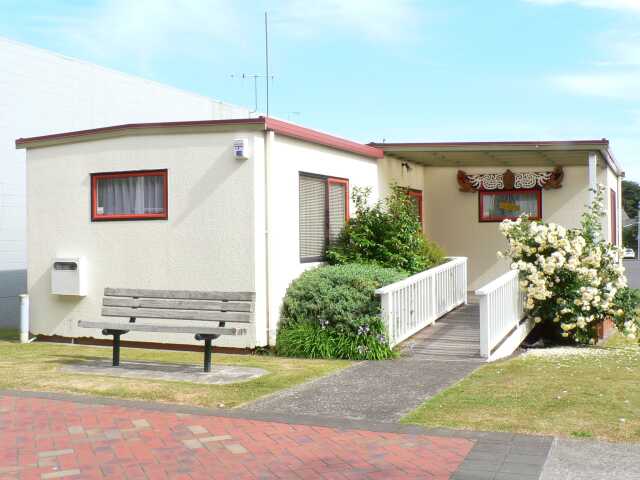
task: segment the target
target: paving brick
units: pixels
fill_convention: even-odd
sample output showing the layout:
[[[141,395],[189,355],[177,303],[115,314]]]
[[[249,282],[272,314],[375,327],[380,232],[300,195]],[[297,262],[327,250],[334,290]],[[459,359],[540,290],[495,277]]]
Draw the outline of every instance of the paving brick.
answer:
[[[0,403],[11,397],[10,409],[4,414],[2,422],[8,422],[10,429],[3,432],[0,448],[0,468],[7,469],[5,475],[20,475],[20,479],[65,478],[163,479],[203,479],[207,478],[240,479],[358,479],[444,479],[450,476],[468,454],[474,443],[467,439],[313,426],[204,415],[180,415],[165,407],[157,410],[118,405],[93,404],[42,398],[0,396]],[[45,446],[72,446],[72,448],[41,448]]]
[[[226,440],[231,440],[232,438],[231,436],[227,435],[221,435],[217,436],[201,437],[197,439],[201,442],[218,442]]]
[[[74,449],[65,449],[61,450],[57,450],[38,452],[38,457],[42,458],[59,456],[62,455],[66,455],[74,453]]]
[[[182,440],[182,442],[187,448],[192,449],[199,449],[203,448],[203,446],[201,442],[197,439],[184,439],[186,440]]]
[[[68,431],[71,435],[75,435],[84,434],[84,428],[80,425],[73,425],[68,427]]]
[[[80,470],[76,469],[71,470],[63,470],[54,472],[44,473],[41,476],[42,479],[52,479],[72,477],[77,476],[81,474]]]
[[[186,427],[195,435],[205,434],[209,433],[207,429],[200,425],[190,425]]]
[[[131,421],[136,428],[149,428],[150,426],[149,422],[147,420],[143,419],[136,419]]]

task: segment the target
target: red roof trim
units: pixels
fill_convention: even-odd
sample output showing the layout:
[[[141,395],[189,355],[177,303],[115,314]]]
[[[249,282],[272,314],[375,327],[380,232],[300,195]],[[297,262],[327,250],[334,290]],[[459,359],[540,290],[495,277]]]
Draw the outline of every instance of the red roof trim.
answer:
[[[261,117],[257,118],[217,120],[187,121],[166,122],[144,123],[135,123],[118,125],[91,129],[59,133],[25,138],[20,138],[16,140],[16,146],[27,145],[31,143],[61,139],[97,135],[104,133],[117,132],[127,130],[157,128],[189,127],[194,126],[242,125],[247,124],[264,124],[264,119]]]
[[[312,143],[318,144],[372,158],[381,158],[385,155],[381,149],[324,133],[286,122],[268,117],[265,120],[266,128],[284,136],[295,138]]]
[[[265,129],[271,130],[281,135],[299,139],[305,141],[372,158],[380,158],[384,157],[384,152],[377,148],[279,120],[268,117],[219,120],[185,121],[125,124],[105,127],[17,139],[15,143],[18,148],[42,142],[89,137],[96,135],[114,133],[123,133],[130,130],[190,127],[222,126],[227,125],[261,125]]]
[[[383,149],[386,147],[444,147],[487,146],[563,146],[600,145],[609,145],[609,139],[599,139],[597,140],[581,140],[559,141],[489,141],[467,142],[428,142],[384,143],[370,142],[368,145]]]

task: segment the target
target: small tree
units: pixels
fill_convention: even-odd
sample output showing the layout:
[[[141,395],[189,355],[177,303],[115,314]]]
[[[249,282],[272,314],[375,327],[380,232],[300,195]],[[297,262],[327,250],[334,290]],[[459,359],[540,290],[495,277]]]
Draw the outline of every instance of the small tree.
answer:
[[[335,245],[328,249],[327,258],[330,264],[361,263],[371,263],[385,267],[403,270],[413,274],[428,269],[444,261],[444,256],[440,247],[426,239],[422,233],[421,226],[416,207],[407,194],[407,190],[397,185],[392,185],[390,195],[370,206],[368,200],[371,192],[370,188],[353,188],[352,198],[355,205],[356,215],[347,223]]]
[[[603,204],[603,188],[599,187],[589,208],[582,215],[580,228],[568,229],[556,224],[533,221],[523,216],[514,221],[506,220],[499,227],[509,243],[507,250],[498,254],[512,258],[511,268],[519,271],[521,287],[527,292],[525,306],[529,315],[535,322],[552,326],[564,337],[572,337],[579,343],[593,343],[596,336],[596,325],[606,318],[611,318],[621,333],[635,339],[640,328],[640,319],[637,312],[638,296],[636,292],[628,288],[621,259],[620,249],[602,240],[601,220],[604,215]]]

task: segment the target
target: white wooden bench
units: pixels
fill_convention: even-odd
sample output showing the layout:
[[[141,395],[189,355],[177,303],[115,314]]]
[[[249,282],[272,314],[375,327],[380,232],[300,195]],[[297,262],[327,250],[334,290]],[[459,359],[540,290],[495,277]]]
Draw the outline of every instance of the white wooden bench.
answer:
[[[195,334],[195,340],[204,341],[204,372],[211,372],[211,341],[222,335],[243,335],[247,333],[246,325],[253,321],[255,296],[254,292],[225,292],[133,289],[121,288],[105,288],[101,316],[129,318],[128,322],[118,321],[78,321],[78,326],[85,328],[101,328],[103,335],[113,335],[113,366],[118,366],[120,362],[120,336],[131,331],[162,333],[184,333]],[[225,323],[244,324],[244,328],[228,327]],[[148,319],[145,323],[135,323],[138,318]],[[178,320],[189,320],[189,324],[178,324]],[[218,322],[215,326],[210,322]]]

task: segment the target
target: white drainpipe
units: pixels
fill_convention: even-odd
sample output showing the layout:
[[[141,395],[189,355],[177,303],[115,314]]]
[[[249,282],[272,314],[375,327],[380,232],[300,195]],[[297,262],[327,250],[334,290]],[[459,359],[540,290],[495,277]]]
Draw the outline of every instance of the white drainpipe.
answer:
[[[589,194],[589,202],[591,203],[595,196],[595,189],[596,191],[598,186],[597,175],[597,154],[594,152],[589,152],[588,157],[588,168]]]
[[[20,302],[20,343],[29,343],[29,298],[28,294],[19,294]]]

